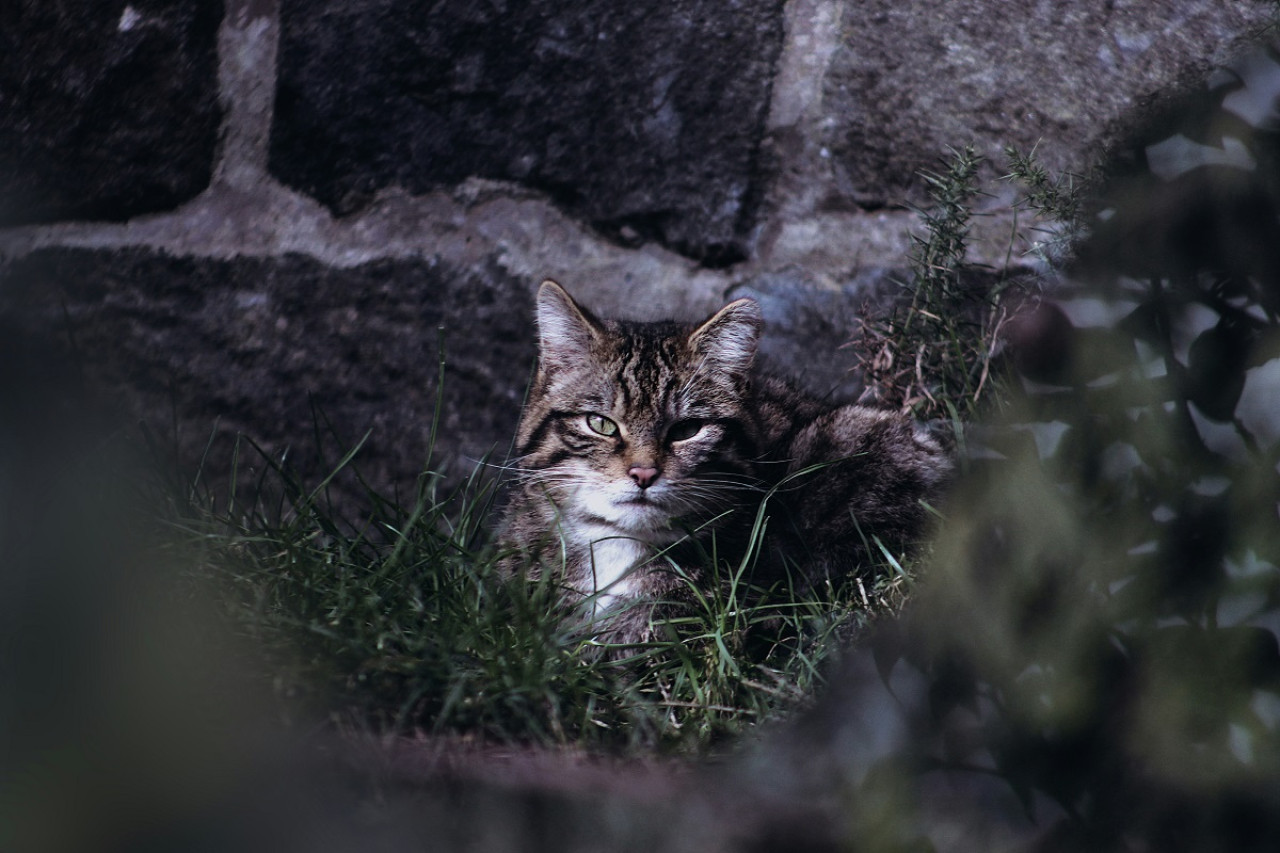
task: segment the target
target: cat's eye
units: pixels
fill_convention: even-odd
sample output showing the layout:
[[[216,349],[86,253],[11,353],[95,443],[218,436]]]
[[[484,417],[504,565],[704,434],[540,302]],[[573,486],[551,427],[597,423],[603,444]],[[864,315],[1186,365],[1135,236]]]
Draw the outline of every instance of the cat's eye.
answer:
[[[588,414],[585,419],[585,423],[591,431],[603,436],[610,437],[615,436],[618,431],[618,427],[616,423],[609,419],[601,415],[595,414]]]
[[[696,419],[685,419],[676,422],[669,427],[666,435],[669,442],[678,442],[687,440],[692,438],[701,432],[704,425],[703,421]]]

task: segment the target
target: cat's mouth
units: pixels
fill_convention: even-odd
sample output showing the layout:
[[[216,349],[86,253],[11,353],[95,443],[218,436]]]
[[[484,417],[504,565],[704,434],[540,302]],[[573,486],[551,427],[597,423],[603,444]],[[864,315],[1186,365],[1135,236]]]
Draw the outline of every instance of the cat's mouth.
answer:
[[[623,499],[615,502],[615,507],[623,513],[649,519],[667,515],[667,509],[660,503],[651,497],[642,495]]]
[[[673,510],[673,503],[670,495],[662,494],[657,494],[647,491],[615,499],[614,504],[618,507],[640,512],[670,514]]]
[[[638,523],[646,527],[658,524],[664,525],[669,520],[670,512],[664,501],[658,499],[658,496],[642,493],[613,500],[613,507],[621,514],[621,518],[633,524]]]

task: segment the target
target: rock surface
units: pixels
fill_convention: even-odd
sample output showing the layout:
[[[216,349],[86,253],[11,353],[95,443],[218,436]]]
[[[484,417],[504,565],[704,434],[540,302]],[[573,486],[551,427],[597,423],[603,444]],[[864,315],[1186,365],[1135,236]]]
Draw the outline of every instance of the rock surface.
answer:
[[[318,483],[368,434],[353,467],[380,490],[410,500],[418,476],[425,470],[439,403],[438,433],[449,437],[432,467],[456,476],[469,474],[477,460],[494,455],[501,462],[514,429],[534,352],[531,297],[521,283],[491,265],[463,271],[432,260],[378,261],[348,269],[329,268],[303,256],[210,262],[143,251],[108,252],[49,250],[28,256],[12,268],[1,302],[4,314],[56,331],[66,350],[86,354],[85,368],[95,385],[127,389],[119,411],[143,413],[150,429],[192,462],[205,458],[205,477],[216,485],[230,469],[236,434],[247,435],[309,483]],[[239,457],[250,470],[262,470],[262,460],[245,447]]]
[[[139,214],[167,210],[201,192],[209,184],[222,114],[217,99],[217,33],[222,11],[221,0],[148,0],[131,4],[121,0],[68,0],[52,3],[18,0],[0,9],[0,226],[65,219],[123,220]]]
[[[401,0],[369,6],[334,0],[283,0],[279,86],[271,149],[271,169],[285,183],[317,198],[341,215],[365,207],[377,190],[393,184],[417,193],[474,176],[512,180],[543,190],[564,207],[625,242],[653,238],[715,265],[740,260],[767,176],[758,157],[774,62],[782,43],[781,0],[747,4],[692,0],[664,4],[660,15],[646,5],[593,0],[544,5]]]
[[[995,4],[980,0],[874,0],[845,6],[838,46],[824,82],[825,141],[833,155],[833,192],[859,206],[921,201],[919,170],[935,168],[940,153],[972,142],[993,161],[992,175],[1004,168],[1003,149],[1006,144],[1037,153],[1049,169],[1084,171],[1100,146],[1114,141],[1117,123],[1136,105],[1169,87],[1204,75],[1212,62],[1224,62],[1271,13],[1266,2],[1221,3],[1216,0],[1175,0],[1100,2],[1093,0],[1017,0]]]

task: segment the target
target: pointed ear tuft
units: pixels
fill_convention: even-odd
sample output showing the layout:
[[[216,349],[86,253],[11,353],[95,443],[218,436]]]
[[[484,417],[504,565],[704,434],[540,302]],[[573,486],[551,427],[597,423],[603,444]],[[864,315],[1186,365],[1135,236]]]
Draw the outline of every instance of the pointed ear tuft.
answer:
[[[692,350],[701,357],[704,363],[737,375],[747,375],[754,360],[760,334],[763,328],[763,318],[758,304],[753,299],[743,298],[730,303],[698,327],[689,337],[689,344]]]
[[[541,283],[537,296],[537,320],[541,358],[544,364],[554,364],[579,362],[589,356],[591,339],[597,331],[596,323],[589,313],[577,305],[565,290],[553,280],[546,280]]]

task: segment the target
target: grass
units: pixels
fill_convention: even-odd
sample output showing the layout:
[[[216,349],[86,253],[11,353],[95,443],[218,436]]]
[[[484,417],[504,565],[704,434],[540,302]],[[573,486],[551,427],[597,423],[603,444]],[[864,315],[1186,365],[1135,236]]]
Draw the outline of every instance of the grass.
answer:
[[[588,630],[564,620],[560,591],[552,581],[503,578],[488,533],[495,503],[494,481],[482,463],[462,485],[446,490],[438,476],[426,472],[412,501],[403,506],[366,488],[364,515],[353,521],[325,498],[334,477],[355,479],[353,450],[324,482],[309,489],[259,449],[243,441],[244,460],[257,456],[267,470],[248,488],[219,502],[201,488],[167,489],[172,537],[199,588],[211,588],[260,681],[271,686],[282,715],[301,721],[321,720],[383,732],[447,734],[508,743],[566,745],[625,753],[632,750],[702,751],[810,700],[843,639],[900,602],[911,578],[898,561],[886,562],[876,584],[850,583],[797,597],[788,590],[759,591],[746,582],[749,564],[712,566],[715,580],[659,626],[658,639],[620,661],[600,653]],[[278,497],[242,502],[244,492]]]
[[[862,326],[851,345],[866,386],[862,401],[907,412],[922,420],[942,420],[956,425],[976,418],[986,400],[1001,395],[989,393],[1001,378],[992,371],[1001,329],[1011,316],[1004,295],[1007,282],[967,263],[966,256],[972,203],[978,192],[976,181],[981,158],[969,147],[954,152],[942,171],[922,173],[934,205],[918,212],[925,230],[914,237],[910,255],[911,279],[901,285],[910,298],[885,317],[863,317]]]
[[[1039,223],[1032,228],[1043,235],[1030,252],[1043,269],[1061,268],[1082,233],[1083,180],[1072,174],[1052,175],[1037,161],[1034,151],[1025,154],[1011,147],[1005,150],[1008,169],[1005,179],[1022,187],[1014,208],[1014,230],[1004,270],[995,271],[967,261],[968,243],[974,200],[983,194],[977,183],[982,159],[971,146],[953,150],[939,171],[922,173],[932,204],[918,212],[924,230],[915,236],[908,260],[912,275],[900,285],[908,297],[885,317],[865,316],[851,347],[865,384],[863,401],[907,412],[920,420],[949,423],[961,443],[963,424],[981,420],[1002,410],[1010,396],[1010,375],[1003,361],[1005,330],[1041,298],[1034,276],[1010,275],[1012,246],[1024,214]]]
[[[1043,224],[1033,229],[1043,236],[1032,246],[1032,252],[1043,265],[1052,268],[1062,267],[1069,258],[1073,248],[1084,236],[1084,212],[1085,190],[1088,182],[1084,177],[1071,173],[1052,175],[1036,158],[1034,150],[1024,153],[1009,145],[1004,151],[1009,170],[1004,180],[1018,183],[1024,190],[1014,209],[1016,230],[1018,214],[1026,212]]]

